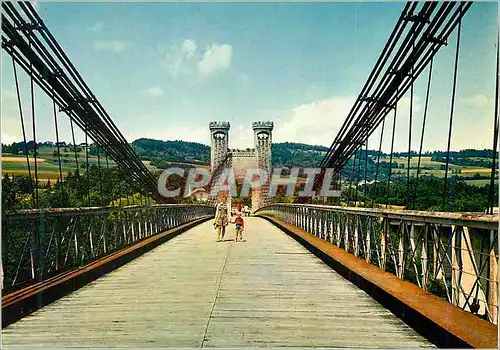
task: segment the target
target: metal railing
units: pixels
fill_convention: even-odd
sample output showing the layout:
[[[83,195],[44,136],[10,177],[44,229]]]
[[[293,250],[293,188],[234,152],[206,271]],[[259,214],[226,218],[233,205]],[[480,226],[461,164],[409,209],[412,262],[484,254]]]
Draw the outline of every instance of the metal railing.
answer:
[[[22,210],[2,215],[2,265],[4,274],[3,287],[5,294],[44,280],[65,271],[72,270],[94,261],[108,254],[133,244],[143,239],[205,216],[214,214],[214,208],[206,205],[197,205],[168,204],[145,206],[69,208],[30,210]]]
[[[315,205],[274,204],[259,209],[256,214],[276,217],[335,245],[385,271],[395,274],[398,278],[415,283],[420,287],[444,298],[450,302],[497,325],[498,311],[498,215],[489,215],[478,213],[455,213],[395,210]]]

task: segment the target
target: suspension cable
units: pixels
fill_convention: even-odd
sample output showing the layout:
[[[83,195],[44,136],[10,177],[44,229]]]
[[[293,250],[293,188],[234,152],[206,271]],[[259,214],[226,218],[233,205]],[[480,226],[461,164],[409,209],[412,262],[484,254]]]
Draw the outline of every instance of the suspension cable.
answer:
[[[112,175],[110,170],[109,161],[108,157],[107,152],[104,151],[105,159],[106,159],[107,175],[108,173],[107,180],[108,178],[107,184],[108,188],[112,187],[110,186],[112,182],[111,175]],[[112,201],[111,201],[113,208],[115,205],[115,201],[113,200],[113,196],[111,196]]]
[[[367,193],[368,195],[367,184],[367,177],[368,159],[368,137],[366,140],[365,160],[365,164],[364,181],[364,207],[366,207]]]
[[[413,206],[415,206],[416,199],[419,181],[420,170],[422,150],[423,150],[423,145],[425,130],[426,121],[428,109],[428,105],[429,99],[432,76],[433,64],[433,58],[430,63],[428,81],[427,86],[426,97],[423,116],[423,121],[422,125],[420,143],[418,159],[416,177],[416,181],[414,191],[414,195]]]
[[[346,160],[355,152],[356,142],[366,137],[360,126],[367,122],[371,123],[369,133],[373,132],[394,105],[406,92],[409,88],[411,83],[415,80],[442,46],[446,45],[446,40],[458,24],[458,20],[462,18],[470,7],[472,3],[458,3],[458,9],[455,3],[443,3],[434,16],[433,13],[438,5],[425,3],[417,16],[417,20],[407,18],[406,8],[402,17],[404,21],[422,24],[427,21],[428,25],[425,30],[420,26],[411,25],[407,34],[390,64],[374,92],[369,92],[370,88],[362,91],[348,116],[349,122],[345,122],[322,163],[322,167],[339,169]],[[381,71],[378,66],[374,69],[375,77],[369,76],[370,84],[374,83]],[[365,101],[376,101],[375,108],[369,109]],[[402,29],[397,25],[393,32],[399,37],[400,31],[404,29],[405,23]],[[387,55],[391,56],[396,42],[386,44],[391,46]],[[408,56],[410,47],[415,43],[415,54]],[[383,58],[384,64],[387,59],[385,49],[380,58]],[[414,72],[412,78],[407,74],[412,67]]]
[[[391,148],[390,155],[389,170],[387,183],[386,198],[386,210],[388,207],[389,195],[390,189],[390,185],[392,170],[392,166],[393,152],[394,146],[395,130],[397,115],[397,105],[396,103],[394,110],[393,124],[392,133]]]
[[[377,189],[378,185],[378,181],[379,167],[381,152],[383,138],[385,123],[385,117],[382,122],[380,138],[378,153],[377,160],[376,171],[375,176],[374,191],[374,199],[378,194]]]
[[[88,134],[86,128],[85,131],[85,160],[86,166],[87,192],[87,198],[88,206],[91,206],[90,189],[90,177],[89,166],[88,147]]]
[[[98,144],[96,144],[97,153],[98,165],[99,182],[100,190],[101,204],[103,204],[103,193],[102,174],[101,170],[100,153],[100,148]]]
[[[61,156],[59,140],[58,123],[57,118],[56,105],[54,99],[53,102],[53,113],[55,126],[56,140],[57,151],[58,155],[59,169],[59,177],[62,187],[63,180],[62,169]]]
[[[499,83],[500,75],[499,71],[500,31],[497,34],[497,44],[496,67],[496,79],[495,96],[494,119],[493,147],[492,162],[492,166],[490,178],[489,191],[489,195],[488,206],[489,214],[493,214],[495,186],[494,185],[495,182],[497,153],[499,130],[499,100]]]
[[[447,150],[445,170],[444,189],[442,203],[442,210],[444,211],[447,195],[448,175],[450,156],[450,150],[452,133],[452,129],[454,113],[455,102],[456,90],[456,85],[458,69],[459,53],[460,44],[461,24],[461,18],[458,23],[457,40],[455,57],[455,61],[453,79],[452,95],[451,100],[451,106],[449,122],[448,137]],[[449,209],[452,210],[452,208]]]
[[[352,166],[350,183],[349,188],[349,195],[348,206],[352,205],[351,204],[351,200],[353,197],[353,189],[352,191],[354,176],[355,169],[356,163],[357,153],[358,152],[354,153]]]
[[[359,159],[358,164],[356,175],[355,192],[355,206],[357,206],[358,198],[358,185],[360,181],[360,176],[362,159]],[[361,157],[361,152],[363,148],[362,145],[360,145],[358,151],[358,156]]]
[[[30,86],[31,104],[32,124],[32,128],[34,144],[34,162],[35,184],[35,206],[37,210],[39,207],[38,184],[39,184],[38,174],[37,158],[37,148],[36,129],[35,110],[34,91],[33,68],[30,64]],[[31,41],[30,44],[31,46]]]
[[[35,201],[35,197],[33,185],[33,180],[32,176],[30,163],[29,158],[29,154],[27,142],[26,133],[23,114],[21,97],[20,92],[18,79],[16,65],[14,59],[12,61],[13,65],[15,82],[17,98],[18,98],[18,104],[19,108],[21,125],[24,143],[24,147],[26,158],[30,183],[29,188],[31,193],[32,201],[32,206],[34,207],[36,206]]]
[[[410,177],[411,155],[411,143],[412,133],[413,111],[413,102],[414,88],[413,77],[414,71],[412,66],[411,72],[412,80],[410,88],[410,92],[409,115],[409,121],[408,142],[408,146],[407,177],[407,191],[405,201],[405,205],[406,209],[409,209],[411,196],[410,193]]]
[[[75,158],[76,172],[76,176],[79,177],[79,165],[77,152],[75,136],[73,122],[71,118],[70,119],[70,125],[71,129],[73,146],[73,150]]]

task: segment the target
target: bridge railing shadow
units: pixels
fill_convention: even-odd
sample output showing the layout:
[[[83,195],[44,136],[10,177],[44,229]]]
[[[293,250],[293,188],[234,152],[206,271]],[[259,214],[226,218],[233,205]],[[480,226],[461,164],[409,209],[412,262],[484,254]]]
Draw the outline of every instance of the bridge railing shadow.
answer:
[[[208,215],[213,215],[214,208],[211,206],[194,204],[157,204],[159,205],[114,207],[60,208],[54,209],[22,210],[2,215],[2,266],[4,274],[3,283],[3,291],[4,295],[37,283],[45,281],[66,271],[70,271],[100,259],[114,252],[132,245],[144,239]]]
[[[316,236],[387,272],[395,274],[398,278],[411,282],[461,308],[496,324],[498,315],[498,216],[478,213],[457,213],[414,211],[316,205],[274,204],[259,209],[255,214],[273,216]]]

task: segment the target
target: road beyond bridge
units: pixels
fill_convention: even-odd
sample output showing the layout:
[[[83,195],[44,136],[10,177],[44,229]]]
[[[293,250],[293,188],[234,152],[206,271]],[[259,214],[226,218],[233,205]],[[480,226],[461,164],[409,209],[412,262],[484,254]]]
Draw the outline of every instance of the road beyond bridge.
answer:
[[[270,223],[260,218],[247,218],[247,229],[244,236],[245,242],[235,243],[232,230],[227,234],[225,242],[216,243],[210,221],[197,226],[94,282],[2,330],[5,347],[212,347],[378,347],[387,348],[434,347],[430,343],[364,292],[337,274],[293,239]]]

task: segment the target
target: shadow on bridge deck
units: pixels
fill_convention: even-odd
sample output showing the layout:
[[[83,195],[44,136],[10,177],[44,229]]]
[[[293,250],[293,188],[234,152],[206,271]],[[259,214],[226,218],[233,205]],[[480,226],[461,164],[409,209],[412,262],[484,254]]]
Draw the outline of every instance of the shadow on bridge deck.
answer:
[[[234,242],[234,226],[230,226],[225,242],[216,243],[214,231],[210,221],[197,226],[90,284],[8,327],[3,330],[3,346],[8,347],[48,346],[59,347],[277,347],[381,347],[385,348],[434,346],[354,285],[344,279],[298,243],[270,223],[261,218],[246,218],[245,242]]]

